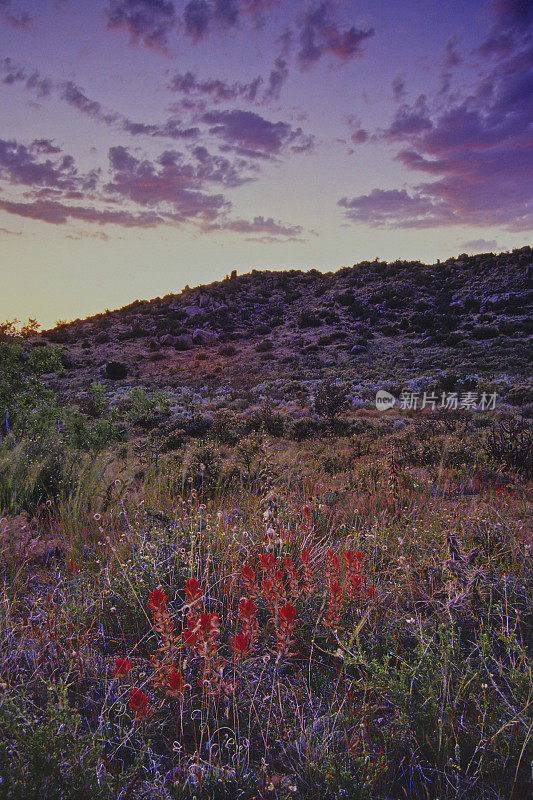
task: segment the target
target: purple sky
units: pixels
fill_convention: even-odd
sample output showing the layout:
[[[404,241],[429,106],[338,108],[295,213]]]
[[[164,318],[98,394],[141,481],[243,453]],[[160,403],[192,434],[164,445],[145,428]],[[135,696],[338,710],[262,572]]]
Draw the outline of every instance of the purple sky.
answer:
[[[372,258],[433,260],[462,252],[509,249],[531,243],[533,178],[533,3],[529,0],[362,1],[236,0],[0,0],[0,319],[36,317],[46,327],[59,318],[70,319],[223,277],[232,269],[312,267],[328,270]]]

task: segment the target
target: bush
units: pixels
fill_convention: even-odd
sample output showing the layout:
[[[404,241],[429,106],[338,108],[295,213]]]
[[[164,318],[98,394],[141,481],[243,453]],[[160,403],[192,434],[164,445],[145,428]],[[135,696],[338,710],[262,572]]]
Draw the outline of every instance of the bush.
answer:
[[[113,361],[106,364],[105,371],[106,377],[111,380],[119,380],[123,379],[128,375],[128,369],[125,363]]]
[[[315,410],[321,416],[327,417],[332,424],[335,419],[348,404],[348,395],[346,387],[338,384],[331,379],[326,379],[321,384],[318,390],[315,400]]]
[[[300,315],[298,320],[298,324],[301,329],[312,328],[318,327],[322,325],[321,319],[314,313],[310,311],[303,311]]]

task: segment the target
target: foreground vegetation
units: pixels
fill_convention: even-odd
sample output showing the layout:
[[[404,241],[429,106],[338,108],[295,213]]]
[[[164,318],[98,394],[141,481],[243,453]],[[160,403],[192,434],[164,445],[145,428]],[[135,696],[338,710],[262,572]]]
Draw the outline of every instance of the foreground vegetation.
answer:
[[[529,419],[510,412],[426,414],[351,410],[341,390],[325,383],[316,395],[316,414],[287,419],[269,404],[244,410],[217,409],[210,415],[192,405],[180,417],[170,417],[165,395],[133,391],[114,408],[98,384],[82,408],[64,404],[39,381],[61,357],[61,350],[42,346],[31,359],[23,358],[23,339],[5,331],[0,399],[8,409],[0,445],[0,554],[2,573],[0,629],[0,797],[10,798],[288,798],[391,800],[395,798],[524,798],[530,794],[533,753],[533,583],[531,549],[531,440]]]

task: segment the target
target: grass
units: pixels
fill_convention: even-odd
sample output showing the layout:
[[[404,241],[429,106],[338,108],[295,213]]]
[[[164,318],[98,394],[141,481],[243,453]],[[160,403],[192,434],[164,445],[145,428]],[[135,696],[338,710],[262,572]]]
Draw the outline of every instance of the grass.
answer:
[[[65,556],[40,567],[12,561],[5,566],[0,611],[0,796],[8,798],[282,798],[425,799],[520,800],[529,794],[533,751],[533,587],[531,554],[523,535],[531,513],[530,485],[506,477],[497,492],[489,480],[471,496],[458,490],[469,468],[443,460],[456,435],[420,435],[414,448],[401,449],[402,435],[379,430],[362,449],[350,439],[295,442],[262,439],[239,463],[239,446],[219,448],[217,470],[231,465],[241,478],[224,481],[188,453],[182,473],[171,455],[144,466],[142,479],[129,447],[126,461],[105,454],[81,470],[77,487],[53,506],[51,526],[65,542]],[[257,612],[247,622],[240,610],[243,596],[253,601]],[[153,611],[155,589],[167,599]],[[254,580],[242,578],[245,564],[254,569]],[[471,432],[471,449],[476,450],[479,432]],[[391,467],[390,444],[398,456]],[[353,563],[346,551],[359,554]]]

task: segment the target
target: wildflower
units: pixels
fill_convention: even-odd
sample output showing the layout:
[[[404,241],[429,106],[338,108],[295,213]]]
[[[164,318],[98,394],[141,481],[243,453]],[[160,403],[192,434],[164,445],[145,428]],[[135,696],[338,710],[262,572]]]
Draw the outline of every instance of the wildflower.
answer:
[[[187,686],[182,676],[181,672],[171,674],[168,678],[168,687],[172,693],[180,694],[184,694],[185,687]]]
[[[150,597],[150,602],[147,604],[149,609],[153,611],[154,613],[164,611],[166,610],[166,602],[168,598],[161,590],[156,589],[151,592]]]
[[[145,717],[147,713],[147,707],[148,701],[146,696],[142,690],[137,688],[132,688],[129,692],[129,706],[136,714],[136,719],[141,719]]]
[[[341,613],[342,609],[343,599],[342,589],[337,581],[330,582],[328,603],[326,612],[327,618],[326,623],[333,631],[337,631],[339,627]]]
[[[353,575],[350,583],[352,592],[356,594],[360,592],[362,584],[362,580],[360,576],[356,575]]]
[[[67,566],[67,570],[70,574],[74,574],[78,572],[80,568],[80,565],[72,560],[71,560]]]
[[[239,634],[234,637],[233,644],[233,650],[235,654],[239,657],[245,655],[248,651],[250,643],[250,636],[243,634]]]
[[[277,639],[278,659],[282,657],[289,650],[290,646],[293,642],[292,637],[295,627],[295,617],[296,611],[294,606],[290,603],[286,603],[277,609],[277,613],[274,618],[275,627]]]
[[[252,649],[258,636],[259,627],[257,617],[257,607],[253,600],[244,596],[240,601],[239,610],[239,617],[242,623],[242,634],[249,637],[249,648]]]
[[[354,555],[353,551],[349,550],[344,552],[343,557],[346,565],[348,566],[353,564],[354,562]]]
[[[292,624],[295,618],[295,608],[291,603],[287,603],[279,609],[279,613],[278,615],[281,623],[286,626]]]
[[[186,597],[188,601],[192,601],[198,598],[201,594],[199,581],[193,578],[190,579],[185,582],[185,589]]]
[[[276,561],[275,556],[271,553],[264,553],[260,555],[260,561],[261,567],[264,572],[268,572],[274,569]]]
[[[240,600],[239,611],[239,617],[243,620],[250,619],[256,615],[257,610],[254,601],[248,598],[244,597]]]
[[[358,551],[355,553],[355,557],[358,562],[362,562],[364,559],[364,554],[362,551]]]
[[[132,665],[132,661],[118,657],[115,658],[114,677],[123,677],[129,673]]]
[[[303,513],[305,517],[310,518],[311,514],[311,510],[309,506],[307,505],[306,504],[303,508]]]

